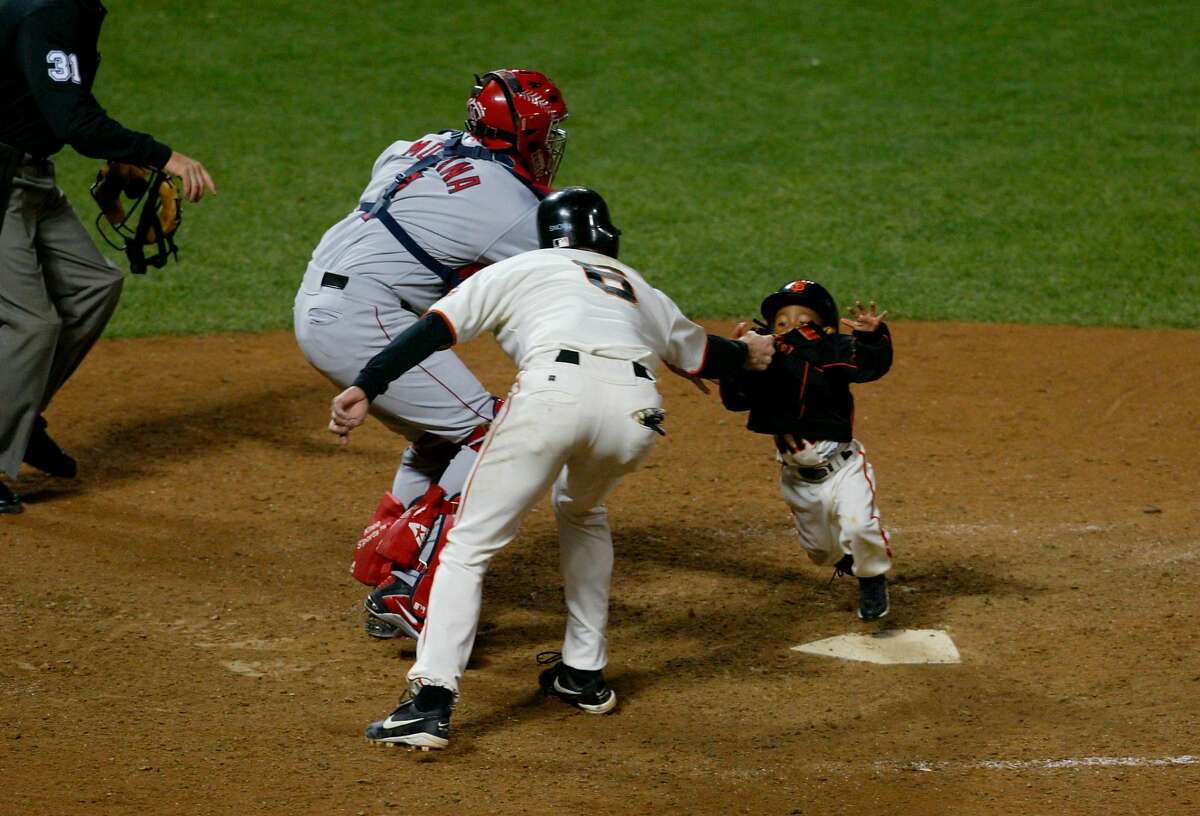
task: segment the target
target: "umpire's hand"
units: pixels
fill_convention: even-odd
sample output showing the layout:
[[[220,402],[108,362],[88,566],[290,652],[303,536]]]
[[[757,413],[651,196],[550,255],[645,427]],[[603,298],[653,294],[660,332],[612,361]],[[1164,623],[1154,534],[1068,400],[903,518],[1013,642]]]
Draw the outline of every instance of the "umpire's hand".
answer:
[[[200,162],[178,152],[173,152],[164,169],[168,173],[181,178],[184,196],[191,202],[196,203],[203,197],[205,187],[215,195],[218,193],[215,184],[209,173]]]
[[[333,399],[331,410],[331,419],[328,427],[331,432],[339,435],[341,444],[346,444],[350,431],[364,422],[369,409],[369,401],[365,392],[357,386],[351,386]]]
[[[749,370],[762,371],[767,368],[775,352],[775,339],[773,335],[767,334],[766,335],[750,332],[738,337],[739,341],[747,345],[748,350],[743,367]]]

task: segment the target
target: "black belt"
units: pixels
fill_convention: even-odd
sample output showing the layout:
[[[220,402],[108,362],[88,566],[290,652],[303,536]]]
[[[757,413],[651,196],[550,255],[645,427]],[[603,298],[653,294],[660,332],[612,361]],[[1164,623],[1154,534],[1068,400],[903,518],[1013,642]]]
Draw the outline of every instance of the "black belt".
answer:
[[[351,279],[347,276],[330,272],[325,272],[321,280],[321,286],[327,288],[331,288],[339,290],[344,290]],[[399,303],[403,309],[419,316],[423,313],[404,300],[400,299]]]
[[[837,468],[831,464],[816,467],[806,468],[797,468],[796,471],[801,478],[807,481],[820,481],[832,474]],[[839,454],[842,460],[849,460],[853,455],[853,450],[844,450]]]
[[[580,361],[580,352],[573,350],[564,350],[559,351],[554,361],[575,365],[579,365]],[[638,362],[632,361],[631,365],[635,376],[641,378],[653,381],[653,378],[648,369]]]

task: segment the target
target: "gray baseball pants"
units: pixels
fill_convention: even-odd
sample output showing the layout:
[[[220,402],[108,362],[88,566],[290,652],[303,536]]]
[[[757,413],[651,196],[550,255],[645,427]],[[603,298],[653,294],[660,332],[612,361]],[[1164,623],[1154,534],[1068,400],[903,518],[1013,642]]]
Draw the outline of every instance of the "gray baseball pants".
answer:
[[[27,159],[18,167],[0,234],[0,472],[17,476],[35,419],[42,413],[100,336],[117,306],[123,283],[123,272],[101,254],[61,189],[55,183],[53,162]]]

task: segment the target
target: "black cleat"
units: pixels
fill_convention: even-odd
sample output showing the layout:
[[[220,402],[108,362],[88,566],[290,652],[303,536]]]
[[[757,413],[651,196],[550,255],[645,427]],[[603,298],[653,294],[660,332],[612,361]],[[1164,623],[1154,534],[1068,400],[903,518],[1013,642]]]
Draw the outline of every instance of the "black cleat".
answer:
[[[40,415],[35,422],[24,457],[25,463],[49,475],[60,478],[75,478],[77,474],[77,464],[75,459],[61,449],[47,433],[47,421]]]
[[[448,744],[448,732],[454,696],[450,690],[433,686],[424,686],[417,695],[405,700],[387,718],[372,723],[366,730],[366,738],[374,743],[389,744],[401,744],[430,749],[444,749]]]
[[[0,514],[18,514],[23,512],[23,505],[19,496],[10,489],[2,482],[0,482]]]
[[[890,609],[890,605],[886,573],[877,576],[866,578],[859,578],[859,604],[858,617],[866,622],[877,620],[886,616]]]
[[[539,686],[543,694],[556,697],[588,713],[597,714],[605,714],[614,709],[617,702],[615,692],[607,686],[601,670],[589,671],[574,669],[561,662],[561,652],[543,652],[536,657],[540,664],[555,664],[539,674]]]
[[[425,620],[415,612],[412,605],[412,596],[415,590],[415,585],[409,583],[411,577],[407,574],[402,577],[394,572],[391,582],[374,590],[365,600],[364,605],[368,614],[365,628],[368,635],[376,638],[385,639],[403,635],[416,640],[419,636]]]

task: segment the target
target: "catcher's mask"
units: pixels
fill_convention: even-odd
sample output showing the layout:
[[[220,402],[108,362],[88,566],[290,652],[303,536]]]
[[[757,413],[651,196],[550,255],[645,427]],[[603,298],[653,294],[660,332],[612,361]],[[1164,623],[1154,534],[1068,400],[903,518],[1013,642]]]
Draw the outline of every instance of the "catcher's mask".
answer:
[[[99,233],[109,245],[127,255],[132,273],[145,274],[147,267],[162,268],[171,256],[178,257],[174,236],[182,220],[179,196],[171,178],[160,170],[115,162],[109,162],[98,171],[96,181],[89,190],[101,209],[96,222]],[[152,255],[146,256],[146,246],[156,247]],[[122,196],[129,200],[128,206],[122,202]]]
[[[810,280],[795,280],[786,284],[763,300],[760,306],[762,314],[768,325],[773,323],[775,315],[781,307],[788,305],[801,305],[812,309],[822,321],[822,329],[826,334],[837,333],[839,321],[839,313],[835,300],[826,288],[820,284]]]
[[[465,128],[490,150],[514,155],[538,184],[551,184],[565,151],[567,132],[558,126],[568,118],[567,106],[558,87],[543,73],[525,69],[504,69],[476,75],[472,93],[467,102],[468,117]]]
[[[611,221],[606,203],[598,193],[588,187],[567,187],[547,195],[538,206],[537,225],[540,247],[545,248],[577,248],[590,249],[614,258],[618,257],[620,231]]]

